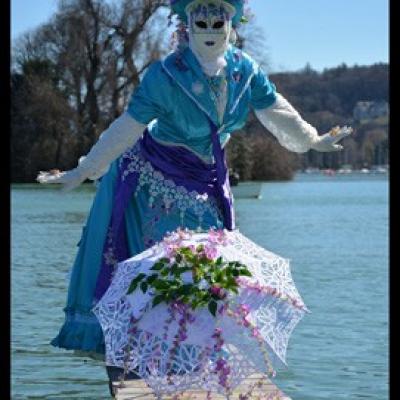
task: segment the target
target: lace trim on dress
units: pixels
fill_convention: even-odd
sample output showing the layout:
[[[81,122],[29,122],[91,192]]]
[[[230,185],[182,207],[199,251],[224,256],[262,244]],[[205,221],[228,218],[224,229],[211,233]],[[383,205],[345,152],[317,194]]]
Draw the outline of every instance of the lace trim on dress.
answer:
[[[139,146],[136,145],[124,153],[120,160],[120,166],[124,160],[129,159],[130,161],[122,174],[123,181],[132,173],[139,173],[139,178],[135,196],[146,186],[149,192],[149,205],[151,208],[157,199],[161,199],[166,210],[173,211],[174,209],[178,211],[180,215],[182,225],[184,225],[184,218],[187,210],[192,210],[198,218],[199,230],[203,222],[204,215],[208,213],[216,220],[222,220],[222,215],[217,204],[216,199],[208,195],[207,193],[201,194],[196,191],[188,191],[184,186],[175,184],[171,179],[167,179],[161,172],[154,169],[150,162],[143,159],[140,154]]]

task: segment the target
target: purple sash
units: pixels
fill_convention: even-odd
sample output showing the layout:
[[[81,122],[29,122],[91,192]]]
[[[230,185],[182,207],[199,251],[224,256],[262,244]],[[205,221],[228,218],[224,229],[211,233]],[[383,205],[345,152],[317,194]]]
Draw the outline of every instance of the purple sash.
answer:
[[[151,163],[154,169],[160,171],[166,179],[171,179],[177,185],[183,186],[190,191],[196,191],[201,194],[205,193],[216,198],[222,210],[225,228],[229,230],[234,229],[234,218],[228,171],[225,158],[225,152],[221,146],[217,131],[217,127],[210,120],[213,153],[215,164],[207,164],[192,152],[181,146],[165,146],[155,141],[146,129],[142,137],[139,141],[140,151],[140,156]],[[102,262],[97,280],[94,297],[96,302],[101,298],[110,285],[114,268],[117,263],[130,257],[126,236],[124,216],[126,208],[137,187],[140,172],[132,172],[121,179],[130,161],[127,157],[122,162],[119,172],[118,180],[116,184],[113,210],[103,251]]]

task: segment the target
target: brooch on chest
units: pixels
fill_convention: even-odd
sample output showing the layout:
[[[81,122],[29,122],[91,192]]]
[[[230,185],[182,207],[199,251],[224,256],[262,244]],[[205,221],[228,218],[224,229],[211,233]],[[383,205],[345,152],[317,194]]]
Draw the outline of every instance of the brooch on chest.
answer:
[[[194,82],[192,85],[192,90],[194,94],[199,95],[203,94],[204,92],[204,85],[200,82]]]

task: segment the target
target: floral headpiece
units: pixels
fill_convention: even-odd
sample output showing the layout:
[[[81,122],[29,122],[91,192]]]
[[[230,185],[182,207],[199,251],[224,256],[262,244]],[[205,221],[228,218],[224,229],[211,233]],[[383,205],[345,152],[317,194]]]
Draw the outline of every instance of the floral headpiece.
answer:
[[[240,23],[247,22],[247,18],[244,15],[244,4],[248,1],[244,0],[221,0],[222,2],[234,7],[236,13],[232,19],[232,26],[237,27]],[[194,2],[199,0],[170,0],[170,4],[172,13],[177,14],[179,18],[183,23],[187,24],[187,17],[186,10],[189,5]]]

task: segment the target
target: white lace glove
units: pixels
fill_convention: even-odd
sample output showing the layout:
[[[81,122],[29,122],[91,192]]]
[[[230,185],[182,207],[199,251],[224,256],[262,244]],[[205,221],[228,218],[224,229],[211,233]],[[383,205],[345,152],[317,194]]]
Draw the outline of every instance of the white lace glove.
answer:
[[[57,183],[63,185],[63,190],[68,191],[78,186],[88,178],[95,180],[104,175],[107,171],[111,162],[113,161],[136,142],[146,127],[147,126],[138,122],[125,112],[110,125],[108,129],[101,134],[98,141],[91,149],[87,156],[80,158],[78,167],[68,171],[64,172],[57,170],[51,170],[47,172],[41,171],[36,180],[41,183]]]
[[[327,133],[321,136],[319,136],[316,142],[312,144],[312,149],[321,152],[339,151],[343,149],[343,146],[336,143],[345,137],[346,137],[352,133],[352,128],[346,126],[342,128],[337,126]]]
[[[88,177],[84,175],[82,169],[81,171],[78,167],[71,170],[64,172],[62,172],[56,169],[48,171],[40,171],[40,172],[36,179],[40,184],[48,183],[52,184],[55,183],[63,185],[62,190],[67,191],[71,190],[78,186],[88,178]]]
[[[317,130],[311,125],[302,119],[300,115],[286,99],[278,93],[275,103],[271,106],[265,109],[255,110],[255,114],[260,121],[278,140],[281,145],[291,151],[301,153],[306,152],[311,149],[319,151],[337,151],[342,149],[342,146],[335,143],[351,133],[352,129],[347,127],[341,128],[335,128],[330,132],[319,137]]]

